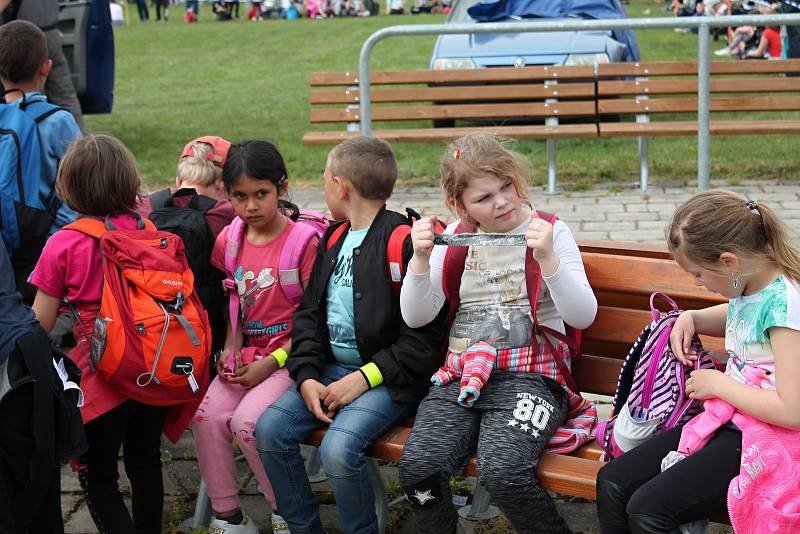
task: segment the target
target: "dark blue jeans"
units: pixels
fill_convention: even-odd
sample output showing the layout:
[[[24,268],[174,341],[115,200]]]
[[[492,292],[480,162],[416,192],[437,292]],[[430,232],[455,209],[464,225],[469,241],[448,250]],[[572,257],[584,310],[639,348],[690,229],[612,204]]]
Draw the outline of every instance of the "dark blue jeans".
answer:
[[[366,392],[337,413],[320,446],[321,463],[328,477],[335,497],[342,526],[347,533],[370,534],[377,532],[378,527],[374,504],[375,499],[364,456],[365,448],[389,428],[412,414],[417,405],[392,400],[385,385]],[[299,445],[312,431],[326,425],[309,412],[297,388],[290,388],[284,395],[269,407],[259,419],[255,431],[257,447],[276,496],[278,512],[287,522],[293,534],[324,533],[319,513],[319,503],[313,495],[300,452]],[[328,364],[320,381],[327,385],[353,372],[340,366]]]
[[[140,21],[145,21],[149,20],[149,11],[147,5],[147,0],[137,0],[137,5]]]

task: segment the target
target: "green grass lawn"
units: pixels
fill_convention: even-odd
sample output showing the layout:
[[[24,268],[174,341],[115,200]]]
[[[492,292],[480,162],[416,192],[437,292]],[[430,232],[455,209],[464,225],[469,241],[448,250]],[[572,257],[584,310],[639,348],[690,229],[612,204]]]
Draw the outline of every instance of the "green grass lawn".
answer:
[[[215,134],[232,140],[256,137],[267,138],[275,142],[286,159],[293,181],[312,182],[320,180],[328,147],[303,147],[301,137],[310,127],[308,120],[308,74],[315,71],[356,70],[361,43],[373,32],[388,25],[443,22],[444,15],[390,16],[317,20],[214,21],[208,5],[203,5],[200,22],[189,25],[182,21],[183,6],[172,7],[170,22],[138,23],[135,5],[129,6],[130,25],[115,27],[117,65],[114,110],[110,115],[87,116],[87,125],[92,131],[110,133],[122,139],[136,155],[148,190],[173,180],[178,155],[184,143],[200,135]],[[712,139],[712,178],[725,178],[733,182],[746,178],[774,178],[788,180],[800,176],[795,137],[770,136],[761,138],[732,137]],[[558,180],[569,189],[598,183],[635,182],[638,178],[636,139],[603,140],[558,142]],[[650,149],[652,181],[659,182],[690,182],[696,178],[696,138],[652,139]],[[427,68],[435,37],[388,38],[376,47],[371,65],[373,69]],[[643,60],[696,60],[697,36],[660,30],[645,30],[637,32]],[[442,145],[395,144],[403,182],[435,184]],[[530,157],[537,171],[533,181],[541,183],[546,179],[545,143],[520,141],[515,148]],[[631,17],[662,16],[663,1],[637,0],[627,6]]]

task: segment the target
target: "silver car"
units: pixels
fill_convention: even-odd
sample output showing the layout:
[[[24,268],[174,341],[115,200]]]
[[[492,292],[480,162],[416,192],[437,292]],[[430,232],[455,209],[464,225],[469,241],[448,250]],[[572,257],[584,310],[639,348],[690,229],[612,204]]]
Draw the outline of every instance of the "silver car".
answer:
[[[633,34],[629,32],[622,34],[610,31],[562,32],[440,35],[436,42],[430,62],[430,69],[454,69],[543,65],[581,65],[634,60],[638,60],[638,48]],[[567,17],[594,18],[609,18],[609,13],[617,18],[625,18],[625,12],[618,0],[597,0],[597,13],[584,1],[573,13],[570,0],[541,0],[544,11],[562,13]],[[499,0],[509,5],[505,12],[510,13],[509,17],[491,20],[495,22],[530,21],[535,19],[527,16],[537,16],[537,0]],[[479,23],[468,14],[469,8],[480,3],[480,0],[457,0],[445,23]],[[560,5],[560,8],[553,9],[553,5]]]

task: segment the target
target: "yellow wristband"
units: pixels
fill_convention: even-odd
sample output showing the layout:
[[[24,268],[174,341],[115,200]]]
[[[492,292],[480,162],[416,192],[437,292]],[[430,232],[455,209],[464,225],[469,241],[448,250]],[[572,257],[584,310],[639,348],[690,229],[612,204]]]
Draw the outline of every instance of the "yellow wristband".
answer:
[[[369,363],[364,365],[360,368],[361,370],[367,378],[371,388],[375,388],[383,383],[383,377],[378,367],[373,361]]]
[[[283,348],[279,348],[274,351],[271,354],[277,362],[279,366],[279,368],[283,368],[288,357],[288,354]]]

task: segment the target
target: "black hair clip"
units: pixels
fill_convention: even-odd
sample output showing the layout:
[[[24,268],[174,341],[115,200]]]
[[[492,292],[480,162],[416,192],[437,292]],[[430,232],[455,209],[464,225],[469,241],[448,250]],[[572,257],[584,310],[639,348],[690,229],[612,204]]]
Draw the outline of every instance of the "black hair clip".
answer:
[[[758,208],[756,201],[752,200],[747,200],[746,204],[747,208],[751,211],[759,209]]]

